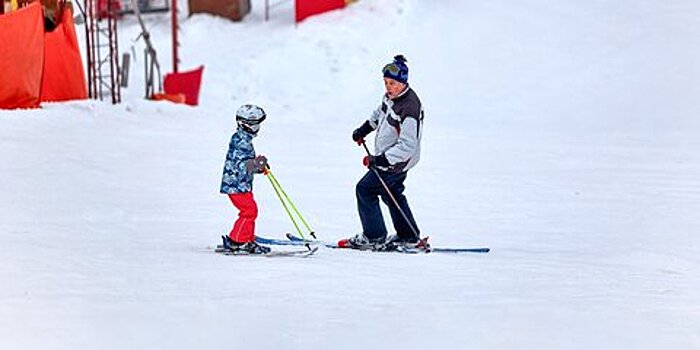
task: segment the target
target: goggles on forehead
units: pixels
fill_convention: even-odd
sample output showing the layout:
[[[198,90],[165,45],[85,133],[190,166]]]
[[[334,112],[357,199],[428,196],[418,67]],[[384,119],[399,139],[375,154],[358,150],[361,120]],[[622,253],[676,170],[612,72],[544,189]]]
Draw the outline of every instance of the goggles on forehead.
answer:
[[[399,74],[400,70],[399,66],[397,64],[393,63],[388,63],[390,64],[385,65],[383,69],[382,68],[383,73],[387,73],[388,72],[393,75],[395,76]]]

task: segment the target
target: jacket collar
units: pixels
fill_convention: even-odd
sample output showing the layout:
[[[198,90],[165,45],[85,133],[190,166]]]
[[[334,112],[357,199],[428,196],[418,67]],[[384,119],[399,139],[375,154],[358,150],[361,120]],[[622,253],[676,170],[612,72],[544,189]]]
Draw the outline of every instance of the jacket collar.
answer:
[[[238,127],[236,132],[242,137],[248,140],[251,140],[256,136],[258,135],[254,134],[253,134],[249,132],[243,128],[239,126]]]
[[[395,102],[400,100],[403,99],[408,92],[411,88],[407,83],[406,86],[404,90],[396,97],[395,98],[391,98],[387,95],[389,94],[385,94],[386,98],[391,100]]]

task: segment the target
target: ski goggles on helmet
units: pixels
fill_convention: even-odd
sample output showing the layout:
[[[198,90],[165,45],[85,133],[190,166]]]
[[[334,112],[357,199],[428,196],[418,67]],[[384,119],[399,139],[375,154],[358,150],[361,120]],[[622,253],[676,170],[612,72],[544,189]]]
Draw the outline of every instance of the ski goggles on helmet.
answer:
[[[263,122],[266,118],[266,114],[262,114],[264,115],[260,118],[256,119],[250,119],[240,116],[236,116],[236,121],[239,123],[243,123],[249,125],[257,125]]]
[[[237,117],[237,123],[239,127],[248,132],[254,135],[256,135],[260,129],[260,121],[254,122],[256,123],[251,123],[248,121],[242,118],[238,119]]]

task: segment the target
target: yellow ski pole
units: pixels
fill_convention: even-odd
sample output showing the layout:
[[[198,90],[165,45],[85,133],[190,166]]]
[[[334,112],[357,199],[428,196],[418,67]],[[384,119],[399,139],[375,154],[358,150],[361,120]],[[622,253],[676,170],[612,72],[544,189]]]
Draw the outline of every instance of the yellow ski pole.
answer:
[[[294,212],[299,218],[314,239],[318,239],[314,232],[291,200],[269,168],[267,170],[267,174],[273,185],[277,187],[291,207]],[[300,233],[301,238],[304,239],[304,235]],[[291,218],[291,213],[290,216]]]

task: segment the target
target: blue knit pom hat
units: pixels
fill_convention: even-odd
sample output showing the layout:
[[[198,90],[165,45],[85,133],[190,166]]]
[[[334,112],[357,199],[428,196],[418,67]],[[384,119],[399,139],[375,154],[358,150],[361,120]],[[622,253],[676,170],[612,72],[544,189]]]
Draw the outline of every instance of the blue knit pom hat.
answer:
[[[406,84],[408,83],[408,66],[406,65],[407,59],[402,55],[397,55],[392,62],[384,66],[383,70],[383,76],[400,82]]]

